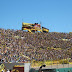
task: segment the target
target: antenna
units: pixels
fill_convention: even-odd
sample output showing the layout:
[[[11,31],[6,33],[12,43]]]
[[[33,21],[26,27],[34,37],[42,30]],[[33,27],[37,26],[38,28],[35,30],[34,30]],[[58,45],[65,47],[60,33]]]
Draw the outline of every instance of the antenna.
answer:
[[[40,24],[42,28],[42,21],[40,21]]]
[[[40,26],[42,24],[41,20],[40,22]]]
[[[23,19],[22,17],[22,21],[23,23]]]
[[[40,25],[42,29],[42,22],[40,20]]]

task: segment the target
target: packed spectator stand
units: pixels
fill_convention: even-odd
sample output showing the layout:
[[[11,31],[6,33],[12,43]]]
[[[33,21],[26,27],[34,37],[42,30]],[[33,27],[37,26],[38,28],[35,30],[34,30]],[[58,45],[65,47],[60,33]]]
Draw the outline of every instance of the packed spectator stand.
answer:
[[[54,60],[61,59],[65,58],[66,60],[69,56],[69,58],[72,58],[72,33],[60,33],[56,32],[40,33],[30,33],[20,30],[15,30],[11,29],[13,30],[7,29],[8,30],[2,29],[0,29],[0,59],[4,61],[5,62],[24,62],[34,59],[37,61],[40,61],[53,59]],[[55,49],[57,48],[58,50]],[[61,49],[58,49],[59,48]]]

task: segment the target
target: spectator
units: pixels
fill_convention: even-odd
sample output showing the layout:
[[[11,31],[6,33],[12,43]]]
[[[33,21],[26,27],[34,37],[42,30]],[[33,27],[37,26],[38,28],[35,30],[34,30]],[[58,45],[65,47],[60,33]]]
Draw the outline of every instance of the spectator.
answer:
[[[72,43],[71,41],[72,37],[72,33],[59,33],[55,32],[43,33],[35,33],[33,34],[19,30],[14,30],[6,29],[8,30],[2,29],[0,29],[0,56],[1,60],[3,60],[5,62],[23,62],[31,60],[29,59],[34,59],[39,61],[41,60],[45,60],[43,59],[47,60],[51,59],[51,58],[55,60],[57,59],[68,58],[68,55],[71,59],[72,52],[71,47],[72,49]],[[59,50],[56,50],[57,49]]]

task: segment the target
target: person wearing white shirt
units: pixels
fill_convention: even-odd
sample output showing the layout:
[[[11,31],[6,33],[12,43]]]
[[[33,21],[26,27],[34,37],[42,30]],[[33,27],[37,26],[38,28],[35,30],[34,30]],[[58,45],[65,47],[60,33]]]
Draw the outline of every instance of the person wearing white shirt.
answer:
[[[8,72],[10,72],[8,68],[7,71]]]

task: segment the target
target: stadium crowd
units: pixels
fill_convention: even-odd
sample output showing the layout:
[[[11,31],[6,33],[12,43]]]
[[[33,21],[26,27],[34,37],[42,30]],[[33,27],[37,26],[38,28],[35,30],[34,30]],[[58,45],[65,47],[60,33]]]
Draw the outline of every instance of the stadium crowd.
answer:
[[[61,59],[65,58],[65,59],[69,57],[70,58],[72,58],[71,54],[72,56],[72,33],[60,33],[56,32],[42,33],[29,33],[24,31],[18,30],[14,30],[6,29],[8,30],[2,29],[0,29],[0,59],[4,61],[5,62],[23,62],[28,61],[34,59],[38,61],[47,60],[51,60],[51,59],[55,60],[57,59]]]

